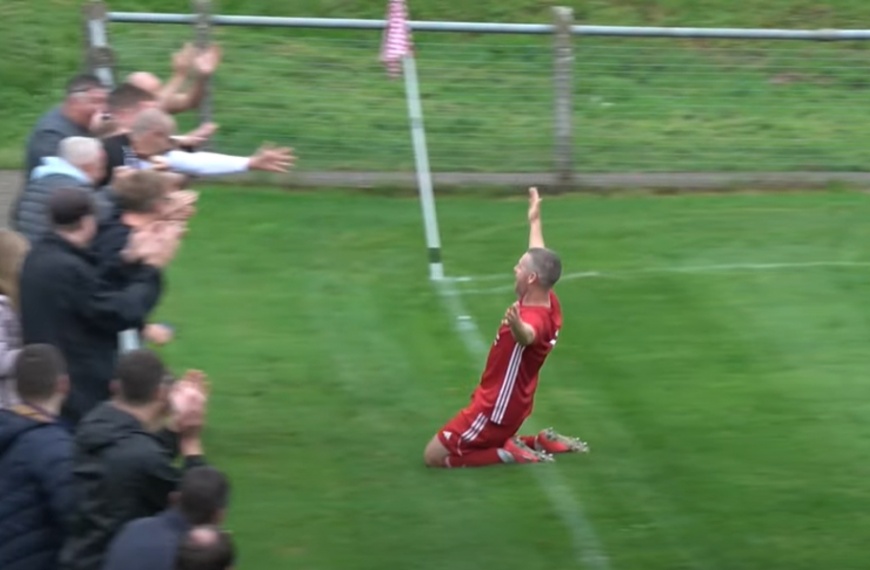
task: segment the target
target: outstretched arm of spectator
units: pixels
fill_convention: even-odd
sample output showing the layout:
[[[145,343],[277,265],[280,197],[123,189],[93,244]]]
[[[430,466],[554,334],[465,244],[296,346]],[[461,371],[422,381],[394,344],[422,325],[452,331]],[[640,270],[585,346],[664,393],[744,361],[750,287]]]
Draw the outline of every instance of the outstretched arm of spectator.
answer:
[[[104,330],[117,333],[137,326],[146,320],[147,316],[157,304],[161,289],[161,274],[157,268],[143,264],[131,277],[129,282],[122,290],[114,289],[102,281],[98,275],[82,272],[76,282],[70,284],[68,288],[73,308],[91,324]]]
[[[263,146],[256,153],[249,157],[228,155],[209,152],[188,152],[173,150],[162,156],[152,159],[156,167],[179,173],[197,176],[215,176],[245,172],[251,170],[257,170],[271,172],[286,172],[292,165],[295,159],[292,153],[292,149]]]
[[[121,256],[128,265],[129,270],[125,270],[125,285],[119,289],[117,285],[102,278],[98,269],[82,264],[76,273],[76,277],[66,287],[71,300],[71,306],[87,321],[107,332],[119,333],[124,330],[138,327],[158,303],[162,286],[162,271],[174,257],[178,250],[185,228],[184,223],[164,222],[133,231],[128,237],[127,245]]]

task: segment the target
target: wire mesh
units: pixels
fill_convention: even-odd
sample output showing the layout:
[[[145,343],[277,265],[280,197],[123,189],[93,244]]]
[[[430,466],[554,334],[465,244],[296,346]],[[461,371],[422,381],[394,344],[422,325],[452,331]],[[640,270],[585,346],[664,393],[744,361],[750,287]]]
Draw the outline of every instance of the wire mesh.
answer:
[[[595,39],[578,41],[575,69],[575,132],[576,168],[580,171],[613,172],[697,171],[708,172],[735,171],[864,171],[870,163],[870,135],[864,125],[868,113],[866,101],[870,87],[867,44],[778,43],[742,41],[712,42],[696,41]]]
[[[378,59],[381,38],[378,32],[232,28],[215,28],[214,39],[223,47],[223,60],[213,82],[212,99],[214,120],[220,125],[213,149],[234,154],[251,153],[263,140],[293,147],[299,158],[298,170],[365,171],[412,171],[414,162],[403,79],[390,79]],[[548,171],[552,164],[552,116],[551,55],[549,38],[498,38],[419,33],[415,35],[417,64],[430,162],[433,170],[475,172]],[[187,26],[116,24],[111,24],[111,43],[117,55],[119,76],[139,69],[150,70],[167,77],[171,53],[193,35]],[[185,117],[185,127],[193,125],[195,117]]]
[[[870,163],[870,133],[862,126],[870,80],[867,74],[870,43],[860,42],[771,41],[576,37],[574,43],[573,138],[577,172],[713,172],[864,171]],[[414,167],[403,81],[388,78],[378,59],[381,33],[374,31],[217,27],[213,37],[224,48],[224,58],[213,84],[213,117],[221,126],[213,148],[233,154],[250,153],[265,140],[295,147],[299,170],[356,171],[411,171]],[[553,169],[553,50],[550,36],[498,36],[418,32],[414,35],[431,169],[442,172],[545,172]],[[171,53],[194,35],[190,25],[112,23],[109,34],[121,74],[144,68],[167,76]],[[182,125],[191,127],[197,118],[188,114]]]

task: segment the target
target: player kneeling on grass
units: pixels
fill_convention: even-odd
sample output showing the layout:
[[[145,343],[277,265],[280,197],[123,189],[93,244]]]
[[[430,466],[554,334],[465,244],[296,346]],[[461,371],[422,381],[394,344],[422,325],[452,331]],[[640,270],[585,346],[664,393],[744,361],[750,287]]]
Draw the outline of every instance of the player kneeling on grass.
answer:
[[[530,227],[529,250],[523,255],[514,269],[518,301],[508,308],[489,353],[484,372],[470,404],[445,425],[429,443],[424,452],[425,464],[431,467],[476,467],[504,463],[535,463],[553,460],[553,453],[588,452],[587,444],[577,439],[560,435],[550,428],[532,436],[516,436],[519,429],[531,412],[540,369],[556,343],[562,323],[560,303],[552,289],[561,274],[561,261],[555,252],[545,248],[540,221],[540,198],[536,189],[531,187],[528,216]]]
[[[529,190],[529,249],[520,259],[515,268],[517,301],[508,308],[489,353],[480,383],[471,398],[471,404],[461,411],[440,430],[425,448],[424,459],[428,467],[479,467],[504,463],[536,463],[553,460],[553,453],[588,452],[587,444],[577,439],[560,435],[548,428],[535,435],[517,436],[520,427],[531,412],[540,369],[556,343],[562,323],[562,310],[553,288],[562,273],[562,263],[557,254],[545,247],[541,223],[540,198],[535,187]]]

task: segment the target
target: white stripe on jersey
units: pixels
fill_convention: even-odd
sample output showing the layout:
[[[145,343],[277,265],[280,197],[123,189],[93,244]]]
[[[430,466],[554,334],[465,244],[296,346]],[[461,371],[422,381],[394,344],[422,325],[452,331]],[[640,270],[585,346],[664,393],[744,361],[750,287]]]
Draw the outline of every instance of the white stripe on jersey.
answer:
[[[517,343],[514,348],[505,375],[501,389],[497,398],[491,418],[493,422],[498,423],[502,421],[507,410],[519,370],[523,352],[525,348]]]

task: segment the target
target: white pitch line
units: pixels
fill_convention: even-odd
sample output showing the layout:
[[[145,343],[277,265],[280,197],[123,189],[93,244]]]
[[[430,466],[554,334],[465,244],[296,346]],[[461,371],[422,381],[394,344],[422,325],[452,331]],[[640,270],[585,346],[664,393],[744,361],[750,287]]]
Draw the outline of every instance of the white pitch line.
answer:
[[[570,532],[576,560],[585,568],[593,570],[610,570],[610,560],[605,552],[594,528],[587,518],[581,504],[574,496],[570,488],[555,469],[550,469],[545,465],[539,466],[527,466],[536,476],[540,486]],[[454,284],[454,279],[446,278],[436,283],[436,287],[450,314],[454,317],[457,331],[472,356],[482,359],[486,358],[489,347],[473,318],[465,310],[460,293]]]
[[[804,269],[824,267],[853,267],[857,268],[870,267],[870,262],[854,261],[811,261],[805,262],[745,263],[678,266],[658,266],[630,269],[618,269],[603,271],[588,271],[565,274],[561,277],[560,282],[588,278],[629,278],[634,275],[666,273],[679,273],[700,274],[747,271],[769,271],[795,269]],[[500,275],[466,276],[450,278],[455,283],[467,283],[506,280],[510,279],[509,273]],[[502,285],[489,288],[475,289],[463,289],[463,294],[485,294],[503,292],[513,289],[513,285]]]

